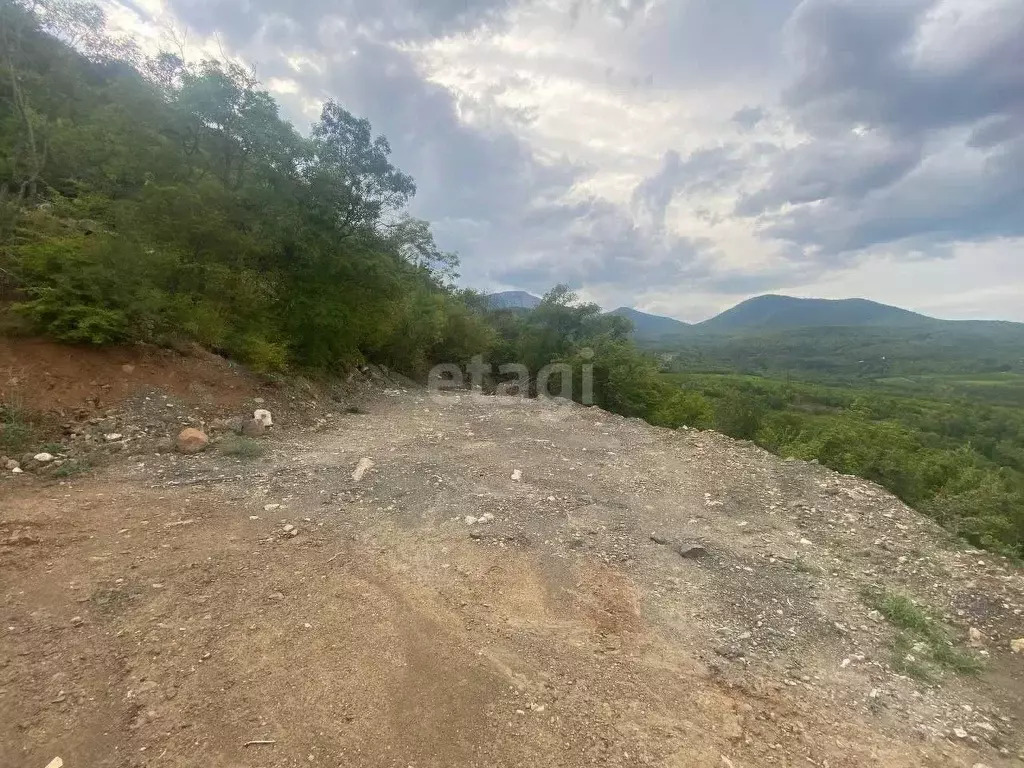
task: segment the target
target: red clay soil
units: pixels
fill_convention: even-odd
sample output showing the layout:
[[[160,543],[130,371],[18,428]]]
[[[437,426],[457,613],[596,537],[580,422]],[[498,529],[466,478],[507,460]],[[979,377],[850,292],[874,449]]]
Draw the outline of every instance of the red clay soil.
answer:
[[[15,404],[30,411],[66,413],[81,409],[103,409],[115,406],[139,392],[157,388],[190,404],[235,408],[263,388],[257,379],[224,359],[198,349],[186,353],[149,346],[135,346],[100,348],[74,347],[36,339],[0,338],[0,402]]]

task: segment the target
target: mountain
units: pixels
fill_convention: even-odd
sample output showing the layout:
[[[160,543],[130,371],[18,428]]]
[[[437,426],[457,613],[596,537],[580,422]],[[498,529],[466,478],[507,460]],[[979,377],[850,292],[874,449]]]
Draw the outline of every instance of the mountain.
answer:
[[[793,328],[834,327],[925,327],[937,325],[942,321],[903,309],[864,299],[849,299],[837,300],[797,298],[778,295],[764,295],[747,300],[696,326],[700,330],[727,331],[769,330]]]
[[[624,317],[632,321],[634,328],[634,337],[641,339],[653,339],[677,334],[691,327],[688,324],[672,318],[645,313],[628,307],[621,307],[607,314]]]
[[[532,309],[541,303],[541,299],[533,295],[523,291],[508,291],[504,292],[496,293],[487,296],[489,304],[492,309]]]

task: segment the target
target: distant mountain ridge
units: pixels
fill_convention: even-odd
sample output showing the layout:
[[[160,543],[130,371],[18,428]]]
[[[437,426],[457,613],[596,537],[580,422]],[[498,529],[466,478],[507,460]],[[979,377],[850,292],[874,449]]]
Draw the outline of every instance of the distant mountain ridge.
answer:
[[[926,326],[946,322],[907,310],[860,298],[838,300],[797,298],[779,295],[764,295],[749,299],[697,325],[702,330],[725,331],[758,329],[765,330],[792,328],[880,326],[893,327]]]
[[[745,334],[819,328],[870,328],[916,330],[954,328],[965,331],[971,328],[980,331],[1003,326],[1008,330],[1018,327],[1024,330],[1024,324],[1005,321],[961,320],[942,320],[908,310],[862,298],[842,299],[818,299],[769,294],[748,299],[702,322],[691,324],[668,317],[646,313],[629,307],[621,307],[608,313],[624,317],[633,322],[635,339],[646,341],[710,334]],[[540,298],[523,291],[510,291],[488,295],[491,308],[533,309],[541,302]]]
[[[626,307],[621,307],[608,313],[627,318],[633,323],[634,335],[638,338],[657,338],[681,333],[687,331],[691,326],[687,323],[668,317],[650,314]]]
[[[490,294],[486,297],[489,305],[493,309],[533,309],[541,303],[541,298],[524,291],[506,291],[497,293]]]

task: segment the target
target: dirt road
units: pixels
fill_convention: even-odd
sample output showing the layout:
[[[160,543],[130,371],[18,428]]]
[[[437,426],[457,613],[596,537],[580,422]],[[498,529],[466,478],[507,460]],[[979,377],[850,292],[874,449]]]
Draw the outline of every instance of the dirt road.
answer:
[[[1024,636],[1024,583],[1020,571],[995,556],[958,549],[931,523],[868,483],[800,462],[785,462],[712,433],[674,432],[565,404],[392,392],[369,405],[365,415],[334,415],[318,430],[285,427],[271,438],[272,455],[249,461],[214,455],[136,457],[64,484],[6,480],[0,487],[0,766],[42,768],[57,755],[69,766],[592,766],[1021,766],[1024,655],[1011,652],[1010,640]],[[961,675],[918,639],[907,649],[896,612],[878,611],[864,595],[880,590],[911,599],[947,633],[948,647],[984,665],[977,675]]]

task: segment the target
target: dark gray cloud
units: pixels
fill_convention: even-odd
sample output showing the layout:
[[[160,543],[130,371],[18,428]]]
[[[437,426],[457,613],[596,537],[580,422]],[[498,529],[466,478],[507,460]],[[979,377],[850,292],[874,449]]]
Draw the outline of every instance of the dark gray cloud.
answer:
[[[744,129],[748,131],[754,128],[764,120],[767,116],[767,112],[763,107],[755,106],[749,106],[741,108],[734,113],[732,117],[732,122]]]
[[[781,100],[796,125],[808,135],[805,141],[780,155],[766,184],[741,196],[736,211],[742,216],[760,216],[764,235],[803,245],[822,258],[846,260],[862,249],[900,242],[902,248],[941,252],[944,243],[1024,235],[1024,188],[1019,171],[1024,164],[1024,59],[1019,42],[1024,39],[1024,4],[1017,2],[984,2],[964,18],[944,16],[938,0],[872,0],[854,3],[843,0],[805,0],[792,18],[789,29],[798,70]]]
[[[661,166],[658,171],[638,184],[632,195],[632,207],[635,213],[650,222],[655,231],[663,231],[667,208],[676,196],[712,192],[733,184],[741,178],[745,162],[736,146],[723,146],[696,150],[684,159],[673,149],[665,153]]]
[[[558,282],[568,282],[573,288],[609,286],[634,291],[660,285],[675,285],[709,276],[711,243],[704,240],[667,235],[653,239],[619,207],[598,199],[589,199],[573,204],[547,206],[523,217],[523,231],[535,233],[522,255],[513,262],[495,265],[490,276],[499,282],[539,292]]]
[[[1024,56],[1021,51],[1024,34],[1024,4],[1015,0],[979,1],[974,11],[976,22],[936,18],[941,5],[937,0],[809,0],[801,4],[790,24],[793,45],[800,68],[797,78],[783,94],[784,101],[806,123],[837,128],[864,124],[905,136],[973,123],[996,115],[1018,113],[1024,105]],[[950,30],[937,39],[943,24]]]

